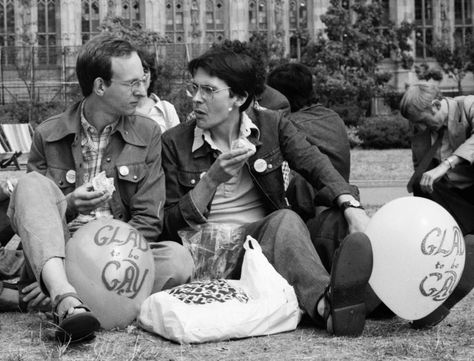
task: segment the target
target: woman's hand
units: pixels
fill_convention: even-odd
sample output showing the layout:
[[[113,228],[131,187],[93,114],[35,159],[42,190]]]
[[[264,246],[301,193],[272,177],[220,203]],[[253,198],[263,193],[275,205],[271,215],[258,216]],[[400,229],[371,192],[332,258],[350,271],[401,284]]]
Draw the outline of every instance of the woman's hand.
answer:
[[[253,155],[256,152],[253,150],[242,148],[237,148],[228,152],[220,154],[219,156],[212,165],[206,174],[207,176],[216,186],[227,181],[236,175],[243,166],[249,157]]]

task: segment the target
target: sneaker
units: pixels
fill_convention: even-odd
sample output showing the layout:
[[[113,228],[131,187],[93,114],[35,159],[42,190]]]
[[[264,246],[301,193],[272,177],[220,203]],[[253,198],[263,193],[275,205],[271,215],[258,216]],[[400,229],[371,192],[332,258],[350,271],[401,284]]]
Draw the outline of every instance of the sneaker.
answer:
[[[369,238],[363,233],[354,233],[349,235],[345,238],[336,252],[333,261],[330,283],[324,294],[325,308],[323,317],[326,323],[327,331],[331,334],[338,336],[359,336],[363,331],[365,325],[366,307],[364,301],[369,280],[372,270],[373,262],[372,249]]]

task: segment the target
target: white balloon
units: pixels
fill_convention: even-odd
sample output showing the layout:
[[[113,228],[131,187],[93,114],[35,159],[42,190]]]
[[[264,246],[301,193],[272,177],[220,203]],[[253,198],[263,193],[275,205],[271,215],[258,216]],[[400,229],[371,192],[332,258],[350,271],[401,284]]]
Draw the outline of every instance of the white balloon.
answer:
[[[453,291],[458,283],[464,269],[465,255],[465,246],[463,236],[454,218],[440,205],[430,200],[419,197],[402,197],[394,200],[381,207],[373,216],[367,228],[366,233],[371,241],[373,252],[373,270],[369,283],[379,298],[397,315],[408,320],[417,320],[429,314],[443,303]]]

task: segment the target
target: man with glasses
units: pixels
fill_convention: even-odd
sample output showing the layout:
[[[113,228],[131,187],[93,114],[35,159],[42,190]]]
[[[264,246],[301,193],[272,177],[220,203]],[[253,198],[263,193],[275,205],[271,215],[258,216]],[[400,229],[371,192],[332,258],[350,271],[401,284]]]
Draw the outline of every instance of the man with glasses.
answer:
[[[161,162],[161,132],[159,126],[149,118],[135,114],[136,107],[140,98],[146,96],[145,82],[146,78],[136,49],[127,41],[107,35],[101,35],[92,39],[82,47],[77,58],[76,73],[84,98],[60,114],[44,121],[36,129],[28,162],[28,173],[19,180],[11,197],[9,215],[13,228],[20,235],[26,257],[43,292],[51,297],[58,324],[56,336],[60,342],[76,342],[91,338],[100,325],[97,319],[81,301],[65,272],[65,244],[72,232],[86,223],[100,217],[111,217],[129,223],[149,242],[154,254],[156,275],[153,292],[184,282],[190,277],[191,269],[186,266],[189,256],[172,242],[156,243],[162,229],[165,182]],[[106,177],[112,178],[116,190],[111,193],[94,189],[91,180],[101,172],[105,172]]]

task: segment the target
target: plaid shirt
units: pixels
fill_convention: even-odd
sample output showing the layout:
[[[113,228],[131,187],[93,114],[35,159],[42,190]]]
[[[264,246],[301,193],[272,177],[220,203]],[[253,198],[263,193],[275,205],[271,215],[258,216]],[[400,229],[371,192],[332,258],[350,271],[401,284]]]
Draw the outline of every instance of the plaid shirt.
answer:
[[[82,110],[81,115],[81,144],[83,159],[83,164],[85,171],[83,182],[90,182],[96,175],[100,173],[102,161],[105,151],[110,139],[110,135],[117,125],[118,121],[108,125],[104,128],[101,134],[99,134],[96,128],[87,121]],[[92,212],[95,216],[97,218],[104,216],[112,216],[109,201],[99,208]]]

